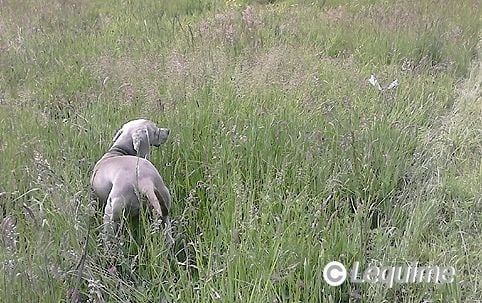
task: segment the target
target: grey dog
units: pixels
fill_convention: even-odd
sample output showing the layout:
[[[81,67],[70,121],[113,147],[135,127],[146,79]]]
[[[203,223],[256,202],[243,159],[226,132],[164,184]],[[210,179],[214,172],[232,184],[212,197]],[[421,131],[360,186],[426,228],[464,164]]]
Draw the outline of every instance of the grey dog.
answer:
[[[104,236],[109,237],[113,235],[117,223],[122,217],[124,213],[132,217],[138,215],[141,204],[141,197],[145,197],[154,210],[155,214],[161,218],[164,224],[167,244],[172,246],[173,242],[170,221],[168,216],[171,203],[170,193],[158,171],[149,160],[150,152],[150,146],[158,146],[167,141],[169,134],[169,129],[159,128],[153,122],[143,119],[137,119],[124,124],[114,137],[112,146],[95,165],[90,182],[94,193],[105,207],[104,214]]]

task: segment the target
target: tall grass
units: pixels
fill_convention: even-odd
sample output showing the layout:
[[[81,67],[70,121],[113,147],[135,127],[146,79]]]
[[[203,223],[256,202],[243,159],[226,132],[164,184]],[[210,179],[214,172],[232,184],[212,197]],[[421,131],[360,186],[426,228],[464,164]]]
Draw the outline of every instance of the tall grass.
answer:
[[[0,296],[4,302],[70,302],[79,287],[82,300],[92,302],[320,302],[423,301],[454,302],[477,300],[480,289],[480,210],[482,167],[480,163],[481,126],[479,89],[480,67],[469,68],[479,49],[480,9],[478,1],[432,3],[428,1],[265,1],[179,1],[50,1],[3,1],[0,16],[0,142],[0,209],[2,217]],[[161,234],[150,222],[146,213],[122,231],[117,254],[117,267],[112,267],[99,238],[102,208],[92,207],[88,182],[93,165],[108,148],[114,132],[127,120],[145,116],[172,130],[170,140],[153,153],[152,159],[173,194],[174,251],[165,248]],[[344,283],[341,287],[330,287],[322,279],[323,266],[334,259],[346,264],[400,265],[417,261],[422,264],[455,266],[456,282],[449,284],[396,285],[390,289],[382,285]],[[366,81],[373,73],[384,86],[396,78],[401,86],[381,93]],[[77,274],[87,237],[86,261],[80,285]],[[468,85],[459,85],[465,76]]]

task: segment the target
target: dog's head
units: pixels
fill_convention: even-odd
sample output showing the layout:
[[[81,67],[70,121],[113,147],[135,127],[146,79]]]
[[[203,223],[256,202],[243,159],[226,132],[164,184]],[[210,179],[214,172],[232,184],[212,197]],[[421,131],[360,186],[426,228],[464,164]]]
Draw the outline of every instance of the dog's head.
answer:
[[[127,154],[132,155],[136,155],[143,158],[148,158],[150,153],[150,146],[155,146],[157,147],[166,142],[169,136],[169,129],[165,128],[158,128],[154,122],[143,119],[136,120],[133,120],[123,125],[121,129],[116,134],[113,139],[113,145],[123,150]]]

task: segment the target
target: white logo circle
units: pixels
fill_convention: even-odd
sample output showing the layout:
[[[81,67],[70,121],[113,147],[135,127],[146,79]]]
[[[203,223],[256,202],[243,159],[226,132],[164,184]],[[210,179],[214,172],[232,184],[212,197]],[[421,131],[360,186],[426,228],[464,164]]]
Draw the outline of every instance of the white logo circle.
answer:
[[[338,286],[342,284],[345,280],[347,276],[347,272],[345,266],[341,263],[336,261],[332,261],[327,264],[324,268],[323,273],[323,277],[327,284],[331,286]]]

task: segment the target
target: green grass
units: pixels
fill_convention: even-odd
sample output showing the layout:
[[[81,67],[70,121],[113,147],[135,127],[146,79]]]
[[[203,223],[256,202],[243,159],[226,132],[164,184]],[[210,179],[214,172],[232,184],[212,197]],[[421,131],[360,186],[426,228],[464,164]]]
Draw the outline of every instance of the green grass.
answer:
[[[480,5],[478,1],[347,1],[177,1],[63,1],[3,1],[0,16],[0,211],[3,219],[0,246],[0,302],[70,302],[69,296],[77,286],[77,268],[88,235],[87,257],[79,292],[87,302],[389,302],[472,302],[480,298],[481,278],[482,132],[480,88]],[[175,258],[164,245],[161,236],[142,215],[137,237],[133,228],[125,228],[119,246],[117,271],[112,271],[100,240],[101,209],[91,209],[89,179],[94,164],[109,147],[114,132],[126,121],[143,116],[171,129],[171,140],[153,152],[152,160],[173,194],[172,216],[176,241]],[[456,267],[456,281],[449,284],[370,285],[345,282],[341,287],[329,287],[321,276],[326,262],[337,260],[350,267],[355,261],[389,266],[416,262],[426,265],[448,265]],[[373,73],[384,86],[397,78],[401,86],[381,93],[367,82]],[[92,213],[91,233],[86,233]]]

